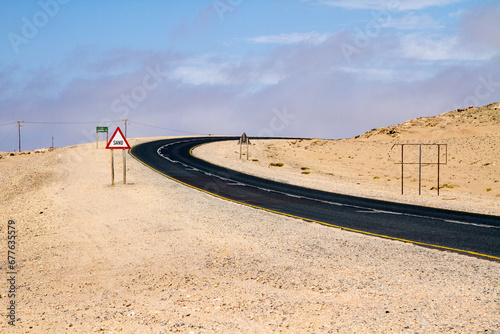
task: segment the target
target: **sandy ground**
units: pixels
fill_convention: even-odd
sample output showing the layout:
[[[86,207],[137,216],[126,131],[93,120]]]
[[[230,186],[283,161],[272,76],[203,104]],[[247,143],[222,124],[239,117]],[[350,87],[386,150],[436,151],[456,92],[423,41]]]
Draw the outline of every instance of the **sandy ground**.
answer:
[[[335,192],[421,205],[488,214],[500,215],[500,108],[496,104],[481,108],[474,108],[446,113],[442,115],[412,120],[399,125],[373,130],[355,138],[340,140],[254,140],[249,148],[249,160],[246,156],[247,147],[243,147],[240,161],[240,148],[237,142],[220,142],[202,146],[194,150],[194,155],[214,163],[239,171],[288,183]],[[422,143],[445,144],[440,149],[440,164],[440,194],[437,196],[437,146],[422,146],[422,162],[435,163],[422,166],[421,196],[419,193],[418,183],[419,174],[418,165],[404,165],[404,195],[401,194],[401,146],[393,144],[409,144]],[[404,161],[419,163],[419,146],[404,146]]]
[[[500,262],[494,261],[348,232],[274,214],[218,199],[165,178],[129,157],[127,161],[127,185],[121,183],[121,152],[115,152],[117,184],[110,187],[110,152],[91,143],[48,151],[0,158],[0,254],[0,267],[5,276],[0,282],[0,331],[11,333],[165,333],[169,332],[202,333],[257,333],[278,332],[301,333],[387,333],[453,333],[500,332]],[[16,233],[15,256],[16,266],[14,299],[8,296],[7,232],[9,219],[15,222]],[[14,300],[16,307],[14,328],[7,323],[8,306]],[[129,139],[132,145],[141,141]]]

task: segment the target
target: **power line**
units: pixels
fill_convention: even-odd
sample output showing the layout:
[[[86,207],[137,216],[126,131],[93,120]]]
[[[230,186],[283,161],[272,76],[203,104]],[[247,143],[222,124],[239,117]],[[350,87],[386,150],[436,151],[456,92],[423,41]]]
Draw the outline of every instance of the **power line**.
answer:
[[[21,128],[26,126],[20,124],[30,124],[53,125],[61,125],[94,124],[98,124],[107,123],[105,124],[114,123],[118,123],[125,122],[125,137],[127,132],[127,124],[135,124],[148,127],[180,133],[192,135],[205,135],[207,134],[196,132],[188,131],[169,128],[133,121],[126,119],[121,120],[101,121],[17,121],[8,123],[4,123],[0,124],[0,126],[4,126],[13,125],[18,128],[19,146],[19,152],[21,152]],[[3,139],[2,143],[5,142],[11,132]]]
[[[135,124],[149,127],[176,132],[197,135],[204,135],[204,133],[200,133],[182,130],[172,129],[138,122],[127,119],[121,119],[123,120],[99,121],[84,121],[80,122],[72,121],[60,121],[56,122],[52,121],[25,121],[22,123],[29,124],[36,124],[59,125],[83,124],[113,123],[119,123],[124,122],[125,128],[126,130],[128,124]],[[0,124],[0,126],[9,125],[14,125],[18,126],[15,121],[10,123],[6,123]]]
[[[0,145],[4,144],[5,142],[12,133],[14,131],[14,127],[13,126],[4,138],[0,143]]]
[[[141,123],[135,121],[131,121],[129,124],[131,123],[149,127],[165,130],[172,131],[176,132],[189,134],[196,135],[206,135],[202,133],[191,132],[189,131],[179,130],[162,127],[152,125]]]
[[[86,122],[46,122],[28,121],[24,123],[31,124],[72,124],[90,124],[109,123],[117,123],[122,122],[117,120],[115,121],[104,121]]]

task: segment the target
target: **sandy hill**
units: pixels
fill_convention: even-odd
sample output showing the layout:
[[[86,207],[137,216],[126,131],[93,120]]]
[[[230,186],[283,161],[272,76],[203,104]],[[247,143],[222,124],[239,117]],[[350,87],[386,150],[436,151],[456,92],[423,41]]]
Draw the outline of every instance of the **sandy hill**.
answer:
[[[382,139],[387,139],[387,136],[394,138],[405,140],[418,140],[422,142],[427,142],[451,138],[500,136],[500,103],[493,103],[486,106],[480,107],[470,107],[466,109],[457,109],[437,116],[427,117],[423,117],[407,121],[398,125],[374,129],[365,133],[359,137],[363,138]]]

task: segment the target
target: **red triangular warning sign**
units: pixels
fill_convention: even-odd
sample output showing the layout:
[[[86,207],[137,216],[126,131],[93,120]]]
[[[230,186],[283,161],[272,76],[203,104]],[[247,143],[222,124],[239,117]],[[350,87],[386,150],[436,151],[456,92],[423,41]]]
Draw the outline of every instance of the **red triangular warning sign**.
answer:
[[[129,149],[131,148],[121,130],[118,126],[116,130],[114,133],[108,143],[106,147],[106,149]]]

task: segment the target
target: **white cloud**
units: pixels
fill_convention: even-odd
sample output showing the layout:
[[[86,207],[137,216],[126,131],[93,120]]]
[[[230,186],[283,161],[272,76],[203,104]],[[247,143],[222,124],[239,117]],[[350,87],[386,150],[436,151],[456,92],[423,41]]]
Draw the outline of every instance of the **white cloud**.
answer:
[[[179,80],[185,83],[194,85],[211,84],[231,84],[227,77],[220,72],[220,68],[213,66],[209,67],[201,66],[181,66],[174,70],[170,78],[175,80]]]
[[[397,19],[393,18],[382,26],[388,28],[393,28],[401,30],[418,30],[437,29],[441,29],[445,26],[441,24],[428,15],[418,15],[412,12],[402,17]]]
[[[207,54],[196,58],[187,59],[174,68],[169,76],[170,79],[181,81],[183,83],[193,85],[201,85],[205,84],[214,85],[227,85],[231,84],[231,80],[225,72],[224,68],[236,60],[228,58],[224,59],[218,59],[214,54]]]
[[[401,36],[400,40],[402,57],[425,60],[473,60],[473,61],[490,59],[494,55],[493,53],[479,52],[474,52],[463,48],[460,42],[460,38],[455,36],[445,36],[433,38],[432,36],[417,33]]]
[[[350,0],[320,0],[319,2],[325,5],[339,7],[347,9],[363,9],[400,11],[417,10],[423,9],[431,7],[443,6],[455,3],[463,2],[469,0],[396,0],[358,0],[354,1]]]
[[[460,9],[449,13],[448,16],[449,17],[451,18],[462,17],[466,11],[464,9]]]
[[[313,31],[308,33],[291,33],[287,34],[283,33],[278,35],[266,35],[249,38],[248,41],[258,44],[291,44],[308,43],[316,45],[320,44],[326,40],[330,36],[327,34],[321,34],[317,32]]]
[[[398,82],[402,82],[407,83],[430,79],[433,75],[425,71],[416,71],[412,69],[404,70],[398,68],[358,66],[354,67],[349,66],[345,67],[337,67],[337,71],[349,74],[356,76],[359,80],[377,82],[386,84]]]
[[[174,80],[178,80],[185,84],[196,85],[238,85],[242,84],[257,85],[272,85],[277,83],[284,78],[275,71],[261,71],[253,65],[235,59],[223,62],[211,59],[209,55],[187,61],[173,70],[169,78]]]

